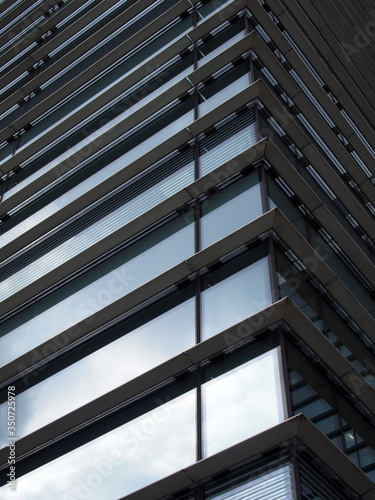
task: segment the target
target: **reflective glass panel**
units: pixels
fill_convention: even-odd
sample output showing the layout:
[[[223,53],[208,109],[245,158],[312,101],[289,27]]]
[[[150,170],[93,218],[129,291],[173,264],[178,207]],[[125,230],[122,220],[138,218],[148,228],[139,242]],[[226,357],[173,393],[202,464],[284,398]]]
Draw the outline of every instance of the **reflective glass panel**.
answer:
[[[375,302],[368,287],[354,274],[356,269],[356,268],[339,246],[322,227],[319,232],[312,226],[311,231],[312,245],[317,252],[332,270],[349,289],[357,299],[369,313],[375,316]],[[323,238],[323,233],[328,240],[330,238],[331,245],[328,244],[325,238]]]
[[[307,227],[305,218],[302,212],[298,208],[296,202],[296,197],[281,177],[276,177],[267,169],[267,184],[269,196],[270,208],[278,207],[289,220],[304,237],[306,239],[308,239],[307,232]],[[263,135],[267,135],[265,130]]]
[[[127,333],[134,323],[138,323],[147,316],[148,310],[140,313],[141,318],[134,318],[115,329],[125,331],[124,336],[83,358],[29,389],[17,395],[17,437],[20,438],[110,391],[193,346],[195,341],[194,297],[192,297],[178,305]],[[7,402],[0,406],[0,421],[6,420]],[[6,445],[6,435],[1,431],[0,448]],[[116,333],[107,331],[106,337]],[[165,307],[165,305],[158,303],[157,307]],[[37,410],[43,406],[43,413]]]
[[[130,204],[132,211],[126,211],[127,221],[131,220],[133,214],[138,215],[174,193],[194,181],[194,171],[193,152],[191,147],[182,153],[175,152],[150,167],[120,187],[118,191],[106,205],[110,204],[110,210],[104,209],[102,203],[99,210],[102,217],[116,209],[119,205],[119,199],[124,204]],[[99,161],[87,171],[79,171],[69,177],[30,204],[7,219],[2,225],[5,231],[0,240],[0,246],[4,246],[36,225],[73,202],[92,187],[97,181],[98,185],[103,179]],[[84,217],[86,223],[92,219],[92,213]],[[91,173],[95,179],[89,178]],[[149,188],[153,190],[151,197]]]
[[[1,364],[5,364],[93,314],[185,259],[194,253],[193,223],[189,224],[185,213],[184,219],[180,218],[174,220],[113,257],[62,288],[50,296],[35,304],[3,324],[0,342],[0,358]]]
[[[207,382],[202,386],[205,421],[205,456],[209,456],[267,429],[283,421],[283,413],[277,348],[266,353],[241,365],[234,369]]]
[[[10,196],[53,169],[58,177],[67,171],[74,172],[69,168],[71,156],[78,165],[75,169],[91,167],[90,163],[95,163],[99,155],[102,170],[88,179],[91,183],[82,187],[81,194],[109,177],[160,144],[164,140],[189,124],[193,121],[193,97],[190,97],[182,103],[177,100],[165,107],[158,113],[147,119],[119,138],[115,140],[112,148],[105,148],[101,134],[104,130],[95,132],[69,149],[64,148],[64,153],[57,156],[53,153],[54,148],[50,145],[41,152],[25,167],[34,170],[29,176],[6,193],[6,197]],[[87,150],[93,152],[93,145],[97,147],[103,144],[102,154],[93,155],[94,159],[86,160]],[[112,128],[111,122],[105,128],[111,130],[115,134],[116,123]],[[46,161],[50,157],[54,158],[46,164]],[[139,148],[142,143],[141,155]]]
[[[232,18],[230,23],[227,21],[211,31],[209,36],[204,37],[201,43],[198,42],[198,65],[202,64],[201,58],[205,57],[205,61],[211,59],[217,55],[237,41],[242,39],[246,35],[244,19],[245,18],[237,16],[236,18]],[[212,12],[211,6],[217,9],[219,6],[219,2],[211,2],[203,6],[198,11],[198,15],[208,15],[207,8]]]
[[[224,266],[219,270],[204,277],[203,284],[204,289],[202,293],[202,340],[206,339],[222,331],[256,313],[271,304],[272,300],[271,294],[268,261],[266,257],[252,263],[245,268],[232,274],[228,275],[227,270],[230,266]],[[252,261],[248,254],[243,259],[247,258],[247,262]],[[230,267],[236,264],[234,261]]]
[[[229,2],[229,0],[210,0],[208,1],[203,3],[203,4],[199,9],[199,17],[203,18],[210,15],[213,11],[217,10],[222,7],[222,5]]]
[[[201,225],[201,247],[204,248],[217,241],[248,223],[252,220],[262,215],[262,204],[260,187],[259,183],[258,172],[255,171],[219,192],[214,196],[208,199],[203,203]]]
[[[195,462],[195,405],[196,394],[194,389],[150,411],[119,427],[23,476],[17,478],[17,500],[68,500],[74,498],[90,498],[90,500],[115,500],[187,466]],[[12,498],[13,492],[9,492],[6,485],[0,488],[0,498]]]
[[[57,139],[58,144],[57,151],[64,151],[71,148],[76,144],[80,146],[96,140],[98,136],[129,117],[133,113],[181,80],[188,74],[193,71],[193,52],[176,61],[175,58],[164,66],[161,72],[158,67],[153,73],[150,68],[146,77],[110,103],[105,100],[106,106],[102,102],[103,109],[96,110],[98,103],[93,107],[92,118],[88,117],[69,131],[61,138]],[[57,125],[76,113],[79,109],[83,108],[95,98],[99,98],[107,92],[111,92],[112,84],[87,101],[75,106],[70,100],[64,107],[60,107],[40,122],[22,136],[21,147],[32,141],[39,139],[42,135],[49,133]],[[73,102],[77,105],[77,97]],[[129,72],[123,76],[129,77]],[[114,83],[118,84],[120,79]],[[82,143],[78,142],[82,138]]]
[[[236,156],[256,143],[256,131],[254,110],[249,108],[246,112],[235,118],[228,123],[216,129],[200,141],[200,175],[203,176],[225,162]]]
[[[319,330],[323,331],[324,327],[323,322],[318,312],[320,312],[319,301],[319,294],[317,291],[296,268],[278,247],[276,250],[276,256],[277,276],[281,298],[289,297],[314,324]]]
[[[123,191],[99,204],[95,203],[91,211],[84,210],[81,216],[73,220],[69,226],[65,226],[57,233],[53,233],[51,237],[37,246],[33,246],[27,254],[22,254],[18,260],[13,260],[10,265],[3,269],[3,279],[0,285],[0,298],[4,298],[16,292],[96,243],[109,236],[114,232],[193,181],[193,162],[186,164],[188,160],[185,155],[185,163],[178,157],[176,162],[168,162],[162,167],[152,169],[148,175],[140,175],[138,179],[133,179]],[[4,237],[4,243],[9,242],[10,237],[19,235],[19,229],[33,222],[33,216],[9,232]],[[55,207],[73,200],[68,195],[64,195],[43,210],[44,214]],[[68,194],[78,196],[80,189],[74,188]],[[5,275],[9,268],[9,275]],[[17,261],[19,270],[17,271]]]
[[[111,87],[140,65],[150,60],[150,69],[155,69],[152,61],[156,54],[163,50],[192,25],[191,16],[182,19],[178,18],[177,23],[171,23],[168,30],[161,30],[157,36],[152,38],[149,43],[143,44],[138,48],[125,56],[123,61],[114,63],[109,71],[104,71],[100,78],[95,77],[89,84],[85,85],[66,100],[59,104],[56,111],[57,115],[47,116],[36,129],[56,124],[57,122],[88,103],[92,99],[99,97],[102,92],[111,91]],[[79,147],[83,147],[91,140],[97,140],[97,133],[92,133],[91,126],[85,122],[77,127],[82,129],[78,134],[76,128],[71,132],[75,132],[73,140],[70,133],[65,134],[62,138],[58,138],[51,144],[39,152],[35,161],[22,166],[23,170],[16,175],[22,180],[10,185],[10,191],[5,193],[5,197],[11,195],[31,181],[60,163],[66,157],[75,153]],[[149,83],[147,85],[147,91],[130,89],[130,94],[126,92],[126,106],[124,110],[131,104],[138,107],[146,102],[145,96],[155,88],[155,82]],[[170,85],[169,80],[174,83],[173,77],[178,78],[174,73],[175,68],[179,68],[181,79],[189,68],[178,61],[171,70],[167,68],[160,80],[160,74],[156,78],[156,87],[166,88]],[[61,82],[51,86],[36,95],[30,102],[33,106],[60,87]],[[184,62],[191,62],[192,52],[184,58]],[[99,123],[108,122],[107,117],[99,116]],[[124,106],[117,104],[113,107],[117,112]],[[26,135],[34,134],[34,127]],[[82,141],[77,145],[78,138]],[[64,140],[67,134],[69,139]],[[133,107],[132,111],[137,108]]]
[[[289,297],[314,324],[317,328],[321,330],[338,350],[345,356],[355,369],[363,375],[373,387],[375,383],[374,372],[374,364],[370,360],[373,356],[362,339],[367,337],[356,327],[349,317],[345,320],[338,304],[330,304],[324,295],[320,295],[317,290],[296,268],[282,253],[277,247],[276,254],[277,273],[280,293],[281,297]]]

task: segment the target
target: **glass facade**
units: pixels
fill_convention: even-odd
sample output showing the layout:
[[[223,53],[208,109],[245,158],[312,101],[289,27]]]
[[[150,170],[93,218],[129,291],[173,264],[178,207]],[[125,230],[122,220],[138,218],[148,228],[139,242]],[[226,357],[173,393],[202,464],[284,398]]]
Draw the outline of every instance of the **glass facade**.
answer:
[[[70,0],[54,3],[6,0],[0,7],[0,297],[0,497],[5,499],[196,500],[291,500],[314,499],[357,500],[375,493],[375,407],[375,266],[375,143],[369,125],[375,119],[373,76],[365,59],[374,60],[371,48],[344,54],[343,36],[362,23],[347,0],[340,0],[342,14],[334,22],[327,7],[296,0],[290,3],[234,0]],[[346,55],[355,70],[350,72],[344,63]]]
[[[131,492],[153,481],[193,463],[196,459],[197,428],[204,428],[204,456],[209,456],[282,421],[284,417],[282,403],[277,348],[260,355],[256,355],[268,347],[264,343],[255,348],[231,357],[224,363],[220,360],[214,360],[210,367],[205,367],[204,380],[196,389],[188,389],[194,379],[177,382],[166,392],[158,397],[146,396],[143,401],[122,412],[125,423],[35,470],[24,476],[19,482],[20,492],[25,491],[25,498],[29,498],[32,485],[40,480],[54,498],[64,490],[67,494],[78,495],[81,488],[88,489],[95,498],[114,498]],[[205,409],[202,414],[202,422],[196,421],[197,396],[203,399],[201,403]],[[97,476],[110,469],[113,483],[109,489],[106,480],[100,481]],[[223,437],[221,433],[221,425],[229,420],[233,422],[232,432]],[[223,396],[228,399],[228,413],[224,414],[220,409]],[[259,387],[260,381],[273,395],[264,400],[264,392]],[[248,395],[245,401],[242,396],[245,386]],[[218,411],[221,415],[222,423],[215,416]],[[90,479],[82,484],[82,476]],[[250,361],[242,362],[252,356],[256,356]],[[103,484],[93,487],[98,481]],[[54,483],[50,482],[53,475]],[[30,414],[30,409],[24,413]],[[56,483],[56,477],[61,479]]]
[[[273,350],[219,376],[213,370],[207,369],[204,377],[208,379],[203,385],[202,392],[205,424],[204,431],[205,440],[204,445],[205,457],[213,454],[279,423],[284,419],[281,394],[280,379],[277,356],[277,351]],[[224,434],[222,431],[224,426],[227,430]]]

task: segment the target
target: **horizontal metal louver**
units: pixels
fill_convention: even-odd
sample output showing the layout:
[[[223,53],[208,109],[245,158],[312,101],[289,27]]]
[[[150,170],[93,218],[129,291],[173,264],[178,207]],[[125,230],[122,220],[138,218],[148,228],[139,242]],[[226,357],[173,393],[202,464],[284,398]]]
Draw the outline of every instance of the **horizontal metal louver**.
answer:
[[[339,491],[339,490],[333,481],[329,481],[329,479],[311,463],[301,456],[300,456],[298,461],[301,487],[303,498],[307,498],[310,500],[347,500],[353,496],[349,497],[343,492]]]
[[[235,487],[229,491],[215,493],[212,495],[207,495],[207,500],[293,500],[292,485],[290,471],[290,465],[285,466],[266,474],[250,480],[246,483]]]
[[[241,152],[255,144],[256,140],[255,114],[253,107],[242,115],[237,117],[208,136],[201,140],[200,145],[200,153],[201,175],[204,175],[211,171],[219,165],[239,154]]]
[[[187,151],[132,183],[121,192],[97,205],[89,212],[85,212],[50,237],[11,262],[1,270],[0,299],[3,299],[15,293],[55,268],[101,240],[187,185],[194,181],[193,152]],[[200,146],[203,175],[255,143],[255,118],[254,109],[250,109],[221,127],[214,133],[202,140]]]
[[[3,298],[14,293],[69,259],[101,240],[189,184],[194,180],[194,172],[191,150],[179,155],[137,180],[120,192],[96,206],[89,212],[82,215],[40,244],[7,265],[1,271],[0,297]],[[5,280],[11,276],[9,283]]]

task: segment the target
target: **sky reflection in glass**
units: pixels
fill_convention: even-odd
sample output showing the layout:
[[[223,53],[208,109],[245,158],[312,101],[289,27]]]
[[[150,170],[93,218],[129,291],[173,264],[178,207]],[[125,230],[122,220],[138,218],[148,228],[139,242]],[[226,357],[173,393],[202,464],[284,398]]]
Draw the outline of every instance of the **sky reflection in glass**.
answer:
[[[17,479],[17,500],[74,500],[87,497],[91,500],[115,500],[165,476],[192,464],[195,460],[195,415],[196,409],[195,390],[191,390],[167,403],[76,449]],[[0,499],[13,500],[15,495],[4,486],[0,490]]]
[[[262,214],[262,204],[260,188],[258,176],[258,172],[255,171],[239,181],[234,183],[220,192],[214,197],[210,198],[204,202],[202,213],[203,217],[201,220],[201,247],[205,248],[248,223]]]
[[[277,349],[274,349],[238,367],[203,384],[202,389],[205,418],[205,456],[211,455],[254,435],[259,433],[283,421],[283,413],[280,380],[277,353]]]
[[[173,221],[134,245],[100,267],[96,268],[79,279],[81,284],[79,290],[72,292],[76,286],[75,282],[59,291],[57,302],[55,297],[47,298],[46,303],[48,308],[44,311],[40,312],[41,307],[46,307],[42,301],[26,312],[26,316],[32,314],[31,318],[26,322],[22,317],[22,313],[15,318],[14,323],[11,319],[8,324],[4,324],[3,335],[0,339],[0,365],[7,363],[88,317],[185,259],[194,253],[193,225],[179,219]],[[21,325],[11,328],[17,320]],[[12,330],[8,334],[4,334],[8,328]],[[56,301],[52,306],[48,306],[52,301]],[[113,267],[117,261],[119,267]],[[111,272],[104,272],[107,268]]]
[[[208,283],[208,287],[202,293],[202,340],[206,339],[245,319],[260,310],[266,307],[272,303],[268,263],[267,258],[263,258],[244,269],[232,275],[213,286]],[[210,278],[206,277],[206,281]]]
[[[194,299],[191,298],[115,341],[89,355],[17,396],[17,437],[20,438],[49,423],[98,397],[99,397],[189,348],[194,344],[195,338],[194,309]],[[6,421],[7,402],[0,406],[0,421]],[[3,431],[0,440],[0,448],[6,445],[6,437]],[[37,410],[43,406],[43,413]]]

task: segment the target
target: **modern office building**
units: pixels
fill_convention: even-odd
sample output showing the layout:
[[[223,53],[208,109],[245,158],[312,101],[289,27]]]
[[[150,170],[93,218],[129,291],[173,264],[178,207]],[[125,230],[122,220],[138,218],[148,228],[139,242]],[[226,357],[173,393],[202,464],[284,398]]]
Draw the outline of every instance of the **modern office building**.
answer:
[[[0,6],[0,172],[1,176],[0,229],[0,424],[0,500],[204,500],[373,500],[375,496],[375,138],[375,5],[373,0],[3,0]]]

